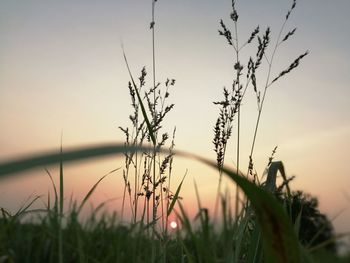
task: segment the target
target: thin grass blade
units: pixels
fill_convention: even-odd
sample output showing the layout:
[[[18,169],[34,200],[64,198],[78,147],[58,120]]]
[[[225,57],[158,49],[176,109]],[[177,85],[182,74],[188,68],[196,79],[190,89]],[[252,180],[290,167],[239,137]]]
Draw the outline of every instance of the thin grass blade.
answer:
[[[48,169],[45,168],[45,170],[49,177],[53,187],[55,196],[54,210],[57,214],[58,209],[57,211],[58,207],[58,195],[56,186],[54,182],[51,174]]]
[[[187,173],[187,170],[186,172],[178,187],[172,200],[168,208],[167,212],[167,216],[169,216],[173,210],[174,207],[176,202],[178,199],[178,198],[182,185]]]
[[[276,161],[271,163],[269,168],[266,181],[265,186],[266,189],[271,192],[275,192],[276,188],[276,182],[278,173],[279,171],[284,181],[285,182],[289,181],[288,180],[286,175],[284,166],[282,162],[280,161]],[[288,196],[290,197],[291,193],[288,183],[287,182],[286,187]]]
[[[153,129],[146,112],[145,108],[138,90],[132,75],[128,62],[124,49],[123,50],[123,54],[124,58],[128,71],[130,77],[135,91],[137,95],[141,108],[142,113],[147,125],[147,127],[149,131],[150,137],[152,141],[154,146],[156,145],[156,137],[155,137]]]
[[[109,175],[119,170],[121,168],[117,168],[109,172],[100,178],[93,186],[88,192],[85,196],[79,207],[77,211],[77,214],[79,214],[85,204],[91,196],[96,189],[100,183],[104,179]]]

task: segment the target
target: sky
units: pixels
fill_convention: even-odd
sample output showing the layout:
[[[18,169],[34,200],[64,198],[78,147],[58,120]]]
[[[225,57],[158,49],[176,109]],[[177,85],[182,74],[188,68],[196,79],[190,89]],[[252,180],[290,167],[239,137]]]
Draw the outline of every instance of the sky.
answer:
[[[137,76],[144,65],[151,74],[152,48],[150,25],[151,17],[151,1],[131,0],[22,1],[18,0],[1,0],[0,5],[0,161],[59,147],[62,133],[64,147],[110,142],[122,142],[124,138],[118,126],[129,126],[128,116],[132,112],[127,85],[129,79],[120,44],[123,43],[133,74]],[[350,210],[350,184],[348,168],[350,140],[350,95],[349,82],[350,54],[348,46],[350,40],[349,1],[300,0],[286,27],[286,31],[297,28],[295,35],[278,49],[272,71],[275,75],[285,68],[299,55],[309,49],[310,53],[303,61],[300,66],[268,90],[257,139],[254,161],[257,171],[261,176],[273,148],[278,146],[275,159],[283,161],[288,175],[296,175],[291,188],[303,190],[319,198],[321,210],[331,217],[338,232],[349,232]],[[157,81],[163,82],[168,78],[176,78],[176,85],[171,89],[170,102],[175,103],[175,108],[169,114],[164,127],[170,134],[176,125],[176,149],[189,151],[216,160],[211,142],[218,109],[212,102],[221,99],[223,87],[232,85],[234,54],[223,38],[218,35],[219,22],[222,18],[230,28],[231,1],[187,0],[170,1],[158,0],[156,7],[156,47]],[[248,0],[236,2],[239,15],[238,33],[242,43],[257,25],[263,30],[270,25],[273,44],[292,1]],[[15,180],[1,180],[0,185],[0,206],[14,211],[31,195],[46,195],[51,186],[44,169],[37,169]],[[203,201],[208,207],[212,206],[217,184],[217,173],[189,160],[175,159],[175,184],[187,173],[183,194],[189,208],[194,205],[193,180],[197,181]],[[122,161],[114,158],[104,160],[67,166],[65,171],[67,193],[73,193],[78,200],[104,174],[122,165]],[[242,106],[241,167],[246,167],[257,113],[253,92],[250,88]],[[121,196],[121,173],[109,177],[100,186],[94,197],[94,202]],[[227,163],[233,165],[235,158],[235,138],[229,144]],[[246,63],[255,45],[242,53],[242,64]],[[150,73],[147,82],[151,86]],[[227,183],[230,190],[235,187]],[[52,167],[53,175],[57,171]]]

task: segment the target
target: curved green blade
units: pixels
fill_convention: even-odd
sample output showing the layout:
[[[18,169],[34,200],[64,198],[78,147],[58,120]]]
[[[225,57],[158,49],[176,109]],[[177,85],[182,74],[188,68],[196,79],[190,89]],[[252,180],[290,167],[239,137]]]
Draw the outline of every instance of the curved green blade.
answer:
[[[292,226],[287,217],[282,207],[269,192],[257,186],[235,171],[223,167],[222,171],[241,188],[251,203],[255,210],[263,235],[265,254],[267,262],[294,263],[300,262],[300,254],[299,243]],[[145,147],[138,147],[126,146],[122,144],[110,144],[108,145],[99,145],[94,147],[80,148],[75,149],[61,153],[60,151],[48,153],[12,161],[0,164],[0,178],[3,177],[13,175],[14,173],[23,171],[40,166],[45,166],[51,164],[63,162],[70,162],[94,157],[111,155],[122,154],[126,151],[138,151],[151,150],[151,148]],[[216,170],[216,163],[205,158],[183,152],[177,151],[176,154],[185,157],[194,159],[206,164]]]

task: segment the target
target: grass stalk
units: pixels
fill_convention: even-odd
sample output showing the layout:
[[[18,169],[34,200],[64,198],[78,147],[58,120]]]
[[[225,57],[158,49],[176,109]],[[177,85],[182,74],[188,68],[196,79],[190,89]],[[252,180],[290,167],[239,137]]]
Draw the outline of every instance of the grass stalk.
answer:
[[[62,141],[63,135],[61,135],[61,140],[60,153],[61,159],[60,157],[59,168],[60,188],[59,197],[60,195],[60,201],[59,208],[60,206],[59,213],[59,220],[58,239],[58,251],[59,263],[63,263],[64,262],[63,255],[63,236],[62,223],[63,219],[64,199],[64,184],[63,165],[63,161],[62,154],[63,156]]]
[[[240,117],[241,113],[241,103],[240,101],[238,106],[237,113],[237,137],[236,154],[236,158],[237,174],[238,174],[240,166],[240,139],[241,119]],[[235,47],[236,63],[240,64],[239,63],[239,46],[238,33],[237,18],[234,22],[235,31],[236,49]],[[236,220],[238,219],[239,207],[239,189],[237,185],[236,184],[236,189],[235,210],[235,214]],[[240,90],[240,71],[238,70],[235,72],[237,73],[236,78],[239,92]]]
[[[155,93],[156,85],[156,67],[155,44],[155,6],[156,0],[152,0],[152,20],[151,24],[152,38],[152,64],[153,86],[153,90],[154,88],[153,97],[153,122],[155,126],[157,116],[156,111],[156,91]],[[157,133],[155,130],[155,140],[153,143],[153,154],[152,158],[153,164],[153,182],[152,187],[153,185],[152,202],[152,238],[154,239],[155,237],[157,212],[156,201],[156,154]],[[154,242],[152,242],[152,262],[156,262],[156,247]]]
[[[152,0],[152,20],[151,24],[152,38],[152,66],[153,86],[154,90],[153,95],[153,121],[155,125],[157,117],[156,110],[156,91],[155,93],[156,85],[156,65],[155,44],[155,8],[156,0]],[[156,157],[157,153],[156,152],[157,132],[155,132],[155,140],[153,143],[153,155],[152,159],[153,163],[153,182],[152,187],[153,185],[152,204],[152,215],[153,215],[152,219],[153,223],[155,223],[157,218],[156,195]],[[152,231],[153,229],[153,235],[154,235],[156,224],[153,224]]]
[[[294,0],[292,6],[288,11],[284,21],[279,31],[270,59],[269,60],[263,50],[263,55],[268,65],[268,72],[266,77],[265,86],[264,84],[262,99],[259,94],[257,98],[258,106],[258,113],[254,130],[253,138],[250,151],[249,159],[249,165],[247,174],[252,173],[252,163],[254,150],[257,137],[258,130],[261,119],[262,112],[268,88],[277,80],[281,77],[290,72],[299,65],[301,59],[308,54],[308,51],[301,55],[290,65],[288,69],[281,72],[277,77],[270,81],[272,68],[275,57],[278,47],[292,35],[295,33],[295,29],[287,33],[287,35],[281,40],[284,30],[291,13],[296,5],[296,1]]]

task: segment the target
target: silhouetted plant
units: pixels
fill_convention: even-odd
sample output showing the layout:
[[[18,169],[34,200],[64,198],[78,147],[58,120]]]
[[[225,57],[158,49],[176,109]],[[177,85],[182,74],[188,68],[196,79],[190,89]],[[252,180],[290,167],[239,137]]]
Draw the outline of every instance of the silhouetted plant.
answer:
[[[284,33],[287,22],[292,12],[296,6],[296,1],[293,0],[290,9],[288,10],[277,37],[270,56],[267,54],[267,50],[270,46],[272,33],[269,26],[260,36],[260,26],[257,26],[250,34],[246,41],[240,44],[238,32],[238,26],[239,16],[236,7],[236,1],[232,0],[232,9],[230,17],[233,23],[233,27],[232,31],[227,27],[223,20],[220,20],[220,24],[219,35],[223,36],[234,51],[234,77],[231,89],[223,88],[223,99],[213,103],[220,106],[219,114],[214,127],[214,137],[213,141],[219,173],[219,178],[215,208],[215,212],[217,209],[221,188],[222,174],[220,170],[225,161],[228,140],[231,138],[234,118],[237,117],[236,167],[238,172],[240,165],[240,116],[241,104],[248,89],[251,85],[256,98],[258,111],[249,157],[249,161],[247,175],[251,177],[254,181],[257,180],[257,175],[254,171],[253,155],[263,108],[268,88],[280,78],[289,73],[299,65],[301,60],[308,54],[308,51],[297,57],[290,65],[287,69],[281,71],[276,77],[272,79],[271,72],[276,53],[280,45],[292,37],[296,33],[296,28]],[[257,49],[256,54],[249,57],[246,64],[243,63],[240,53],[247,45],[252,44],[255,39],[257,42]],[[257,71],[264,67],[267,67],[266,81],[261,85],[257,78]],[[239,196],[237,188],[235,208],[236,214],[238,214]]]
[[[146,81],[147,73],[145,67],[142,68],[138,85],[134,80],[124,51],[124,56],[131,79],[128,84],[129,92],[133,111],[129,118],[131,122],[131,127],[119,127],[125,135],[125,146],[129,146],[140,147],[148,145],[152,145],[154,151],[145,151],[141,153],[135,152],[125,152],[125,166],[123,170],[124,188],[121,214],[123,219],[125,207],[126,195],[127,193],[134,223],[136,223],[139,219],[141,223],[152,224],[154,233],[156,224],[160,217],[162,224],[162,230],[166,232],[168,216],[166,212],[170,204],[169,202],[174,196],[170,189],[170,185],[173,157],[174,141],[176,128],[172,134],[172,140],[168,146],[169,152],[164,156],[159,153],[160,148],[165,147],[169,140],[169,134],[161,131],[164,119],[173,108],[174,104],[168,102],[171,88],[175,85],[175,79],[171,78],[166,79],[163,89],[160,82],[156,82],[156,60],[154,44],[155,40],[155,18],[154,13],[156,0],[152,0],[152,20],[150,26],[152,34],[152,84],[147,87]],[[139,210],[139,199],[143,198],[143,206],[141,212]]]

